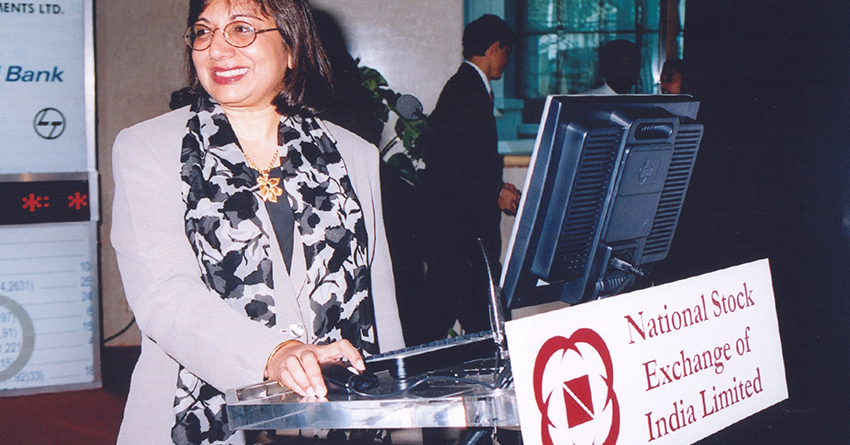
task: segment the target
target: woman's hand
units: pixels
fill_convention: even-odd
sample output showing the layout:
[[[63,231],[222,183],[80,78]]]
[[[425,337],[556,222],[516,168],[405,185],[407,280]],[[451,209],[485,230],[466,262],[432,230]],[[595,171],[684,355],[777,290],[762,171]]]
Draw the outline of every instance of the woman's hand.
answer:
[[[352,346],[346,339],[326,345],[316,345],[293,342],[285,344],[274,351],[270,357],[266,366],[265,375],[267,379],[274,380],[302,396],[317,397],[323,397],[327,396],[327,390],[321,370],[320,364],[339,360],[346,360],[356,369],[361,371],[365,370],[365,364],[357,349]]]

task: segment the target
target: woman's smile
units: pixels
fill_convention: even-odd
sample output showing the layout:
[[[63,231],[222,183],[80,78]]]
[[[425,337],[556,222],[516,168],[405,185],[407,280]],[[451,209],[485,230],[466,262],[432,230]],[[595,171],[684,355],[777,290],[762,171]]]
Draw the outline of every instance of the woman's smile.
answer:
[[[212,71],[212,78],[215,83],[223,85],[235,83],[242,79],[247,74],[249,70],[248,68],[214,68]]]

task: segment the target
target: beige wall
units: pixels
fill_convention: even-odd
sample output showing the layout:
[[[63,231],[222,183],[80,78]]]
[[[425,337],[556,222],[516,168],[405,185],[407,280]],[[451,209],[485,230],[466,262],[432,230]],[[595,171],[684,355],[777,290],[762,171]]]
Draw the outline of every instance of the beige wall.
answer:
[[[104,338],[112,336],[129,323],[133,317],[127,306],[109,237],[113,192],[111,162],[111,149],[115,136],[123,128],[167,111],[169,93],[184,84],[184,44],[180,36],[185,26],[187,3],[168,1],[111,0],[106,2],[97,2],[95,9],[96,84],[98,169],[101,177],[102,224],[101,229],[101,295]],[[139,333],[135,328],[107,344],[107,346],[139,344]]]
[[[406,0],[312,0],[313,6],[330,14],[336,18],[349,40],[349,52],[355,58],[361,58],[361,64],[377,69],[387,80],[390,88],[402,94],[411,94],[421,99],[426,113],[432,111],[444,83],[455,71],[462,60],[461,51],[461,39],[463,24],[463,0],[436,0],[428,1]]]
[[[111,147],[117,133],[123,128],[167,111],[170,92],[185,84],[184,44],[180,36],[185,26],[188,2],[161,0],[111,0],[96,3],[97,128],[99,169],[101,176],[102,226],[101,268],[103,319],[103,337],[107,338],[118,332],[133,319],[126,303],[109,238],[112,202]],[[346,35],[351,55],[381,72],[395,91],[412,94],[421,99],[427,113],[433,109],[442,86],[461,61],[460,38],[462,30],[463,0],[437,0],[428,2],[412,0],[313,0],[313,5],[335,17]],[[134,345],[139,343],[139,332],[134,328],[110,342],[106,346]]]

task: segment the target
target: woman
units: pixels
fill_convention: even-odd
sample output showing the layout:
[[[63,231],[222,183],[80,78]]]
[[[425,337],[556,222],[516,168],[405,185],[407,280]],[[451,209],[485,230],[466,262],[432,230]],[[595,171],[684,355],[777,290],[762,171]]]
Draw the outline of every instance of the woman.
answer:
[[[683,88],[684,80],[685,65],[683,60],[677,58],[673,58],[665,61],[663,65],[660,77],[660,89],[662,94],[688,94],[686,89]]]
[[[228,431],[222,391],[271,379],[305,396],[321,397],[327,393],[318,363],[342,359],[363,370],[360,351],[371,353],[404,347],[395,301],[391,267],[381,216],[377,150],[345,130],[312,117],[330,91],[328,65],[314,32],[307,0],[191,0],[186,41],[190,48],[190,81],[199,98],[193,104],[123,130],[116,139],[113,153],[115,192],[112,236],[128,301],[143,333],[141,356],[134,372],[118,442],[128,444],[243,443],[243,433]]]

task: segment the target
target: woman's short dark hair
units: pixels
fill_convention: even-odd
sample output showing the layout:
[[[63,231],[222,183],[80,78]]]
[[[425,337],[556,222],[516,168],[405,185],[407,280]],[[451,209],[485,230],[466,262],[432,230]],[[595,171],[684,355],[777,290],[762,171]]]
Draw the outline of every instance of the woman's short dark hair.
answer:
[[[274,21],[285,46],[290,55],[292,67],[287,70],[282,91],[274,98],[273,103],[279,113],[286,115],[302,114],[311,116],[320,112],[330,101],[332,94],[332,81],[331,68],[316,32],[311,10],[307,0],[225,0],[232,4],[243,4],[252,5],[257,8],[258,12]],[[188,26],[193,26],[212,0],[190,0]],[[189,82],[190,88],[197,93],[206,94],[198,79],[197,72],[192,59],[192,50],[188,48]]]
[[[512,46],[514,42],[514,33],[509,24],[497,16],[490,14],[486,14],[471,22],[465,27],[462,38],[463,54],[464,59],[470,60],[472,56],[484,56],[487,50],[493,43],[498,42],[501,47]]]
[[[678,58],[666,59],[662,67],[662,74],[672,72],[679,73],[683,80],[686,76],[686,68],[685,64],[683,60]]]

